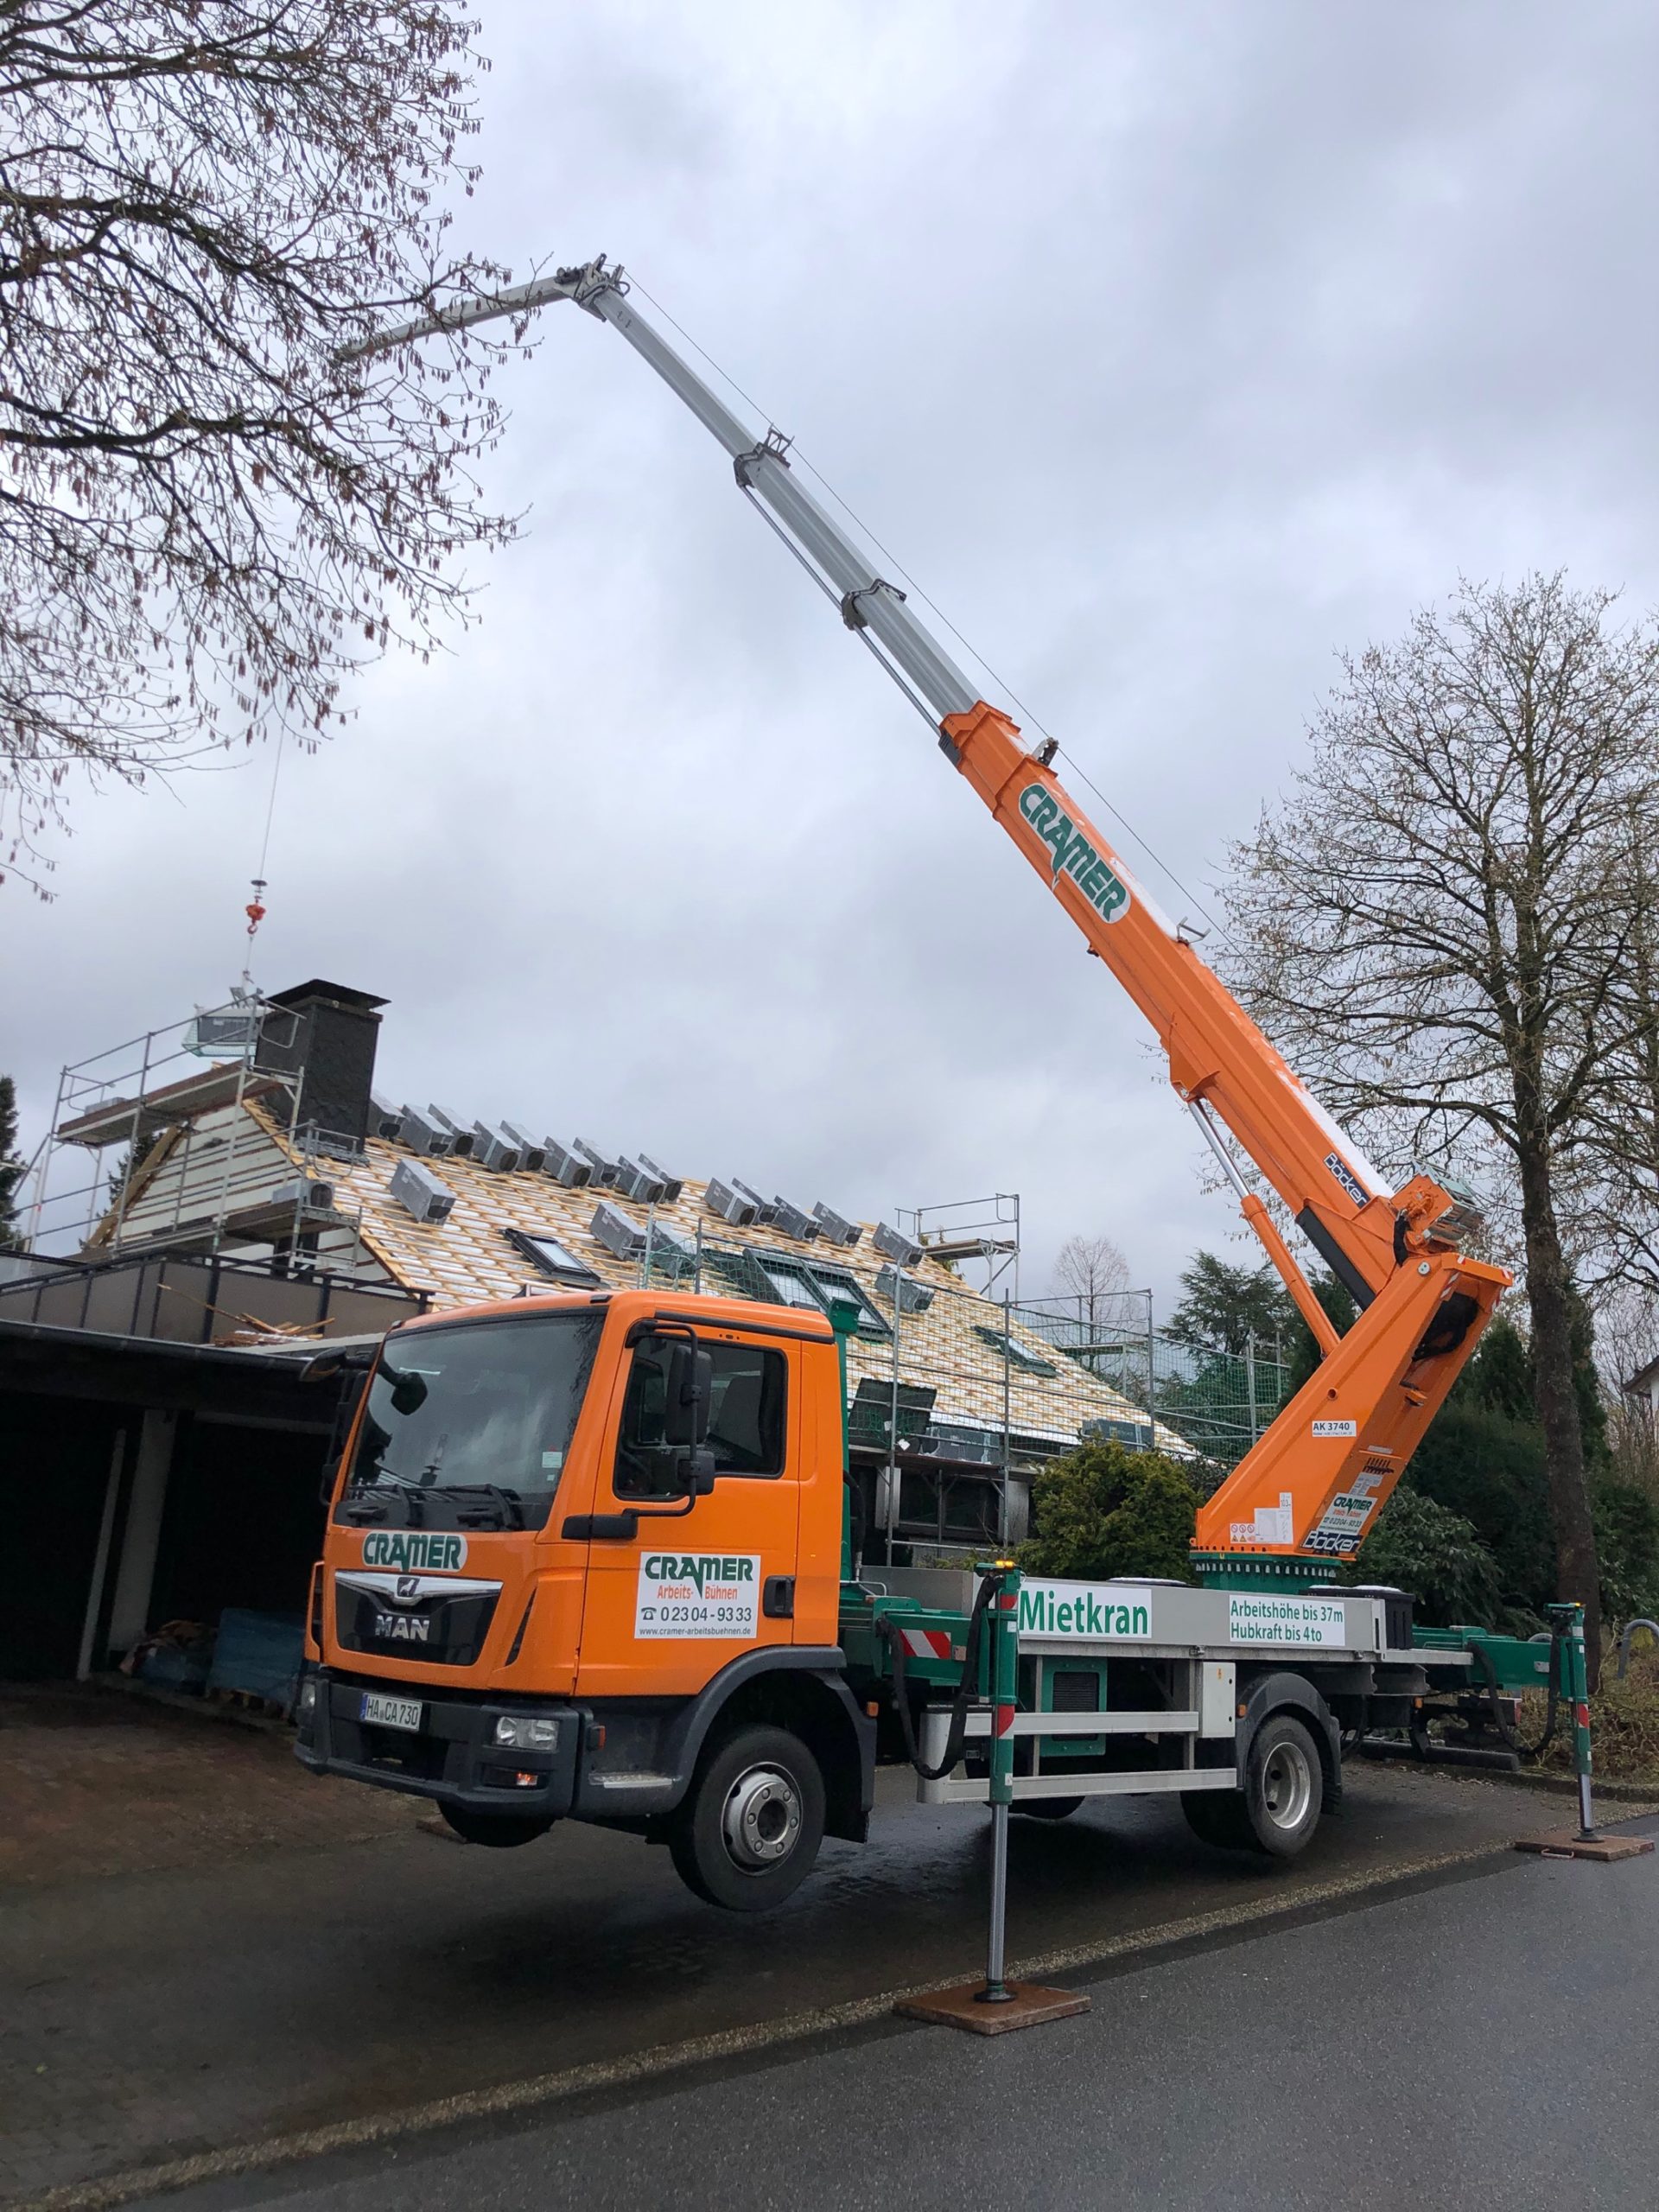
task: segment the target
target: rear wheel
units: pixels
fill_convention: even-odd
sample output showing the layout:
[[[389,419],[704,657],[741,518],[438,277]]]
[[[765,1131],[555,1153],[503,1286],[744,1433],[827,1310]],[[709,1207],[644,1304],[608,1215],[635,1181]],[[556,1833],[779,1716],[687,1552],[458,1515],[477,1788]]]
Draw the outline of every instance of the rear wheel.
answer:
[[[1323,1776],[1319,1753],[1308,1728],[1291,1713],[1273,1714],[1257,1731],[1250,1749],[1243,1790],[1184,1792],[1181,1804],[1189,1825],[1199,1839],[1222,1848],[1249,1850],[1284,1860],[1296,1858],[1312,1837],[1322,1812]]]
[[[817,1760],[801,1739],[779,1727],[760,1726],[743,1729],[705,1756],[686,1798],[673,1816],[667,1840],[675,1866],[688,1887],[707,1902],[739,1912],[766,1910],[787,1899],[811,1869],[822,1840],[825,1814],[825,1789]]]
[[[553,1824],[550,1820],[538,1816],[479,1811],[441,1802],[439,1809],[448,1827],[464,1841],[499,1848],[517,1847],[544,1835]]]
[[[1243,1803],[1254,1847],[1269,1856],[1287,1859],[1297,1856],[1311,1837],[1320,1818],[1323,1783],[1321,1763],[1312,1734],[1300,1719],[1282,1712],[1269,1718],[1255,1735],[1249,1763]]]

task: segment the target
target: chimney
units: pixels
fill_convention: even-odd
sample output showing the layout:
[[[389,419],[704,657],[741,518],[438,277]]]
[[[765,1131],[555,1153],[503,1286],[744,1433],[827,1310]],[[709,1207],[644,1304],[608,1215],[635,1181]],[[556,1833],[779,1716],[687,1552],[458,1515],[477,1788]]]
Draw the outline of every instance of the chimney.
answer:
[[[296,1125],[315,1128],[321,1147],[360,1154],[369,1127],[377,1039],[385,1000],[317,978],[271,995],[255,1058],[259,1068],[302,1076]]]

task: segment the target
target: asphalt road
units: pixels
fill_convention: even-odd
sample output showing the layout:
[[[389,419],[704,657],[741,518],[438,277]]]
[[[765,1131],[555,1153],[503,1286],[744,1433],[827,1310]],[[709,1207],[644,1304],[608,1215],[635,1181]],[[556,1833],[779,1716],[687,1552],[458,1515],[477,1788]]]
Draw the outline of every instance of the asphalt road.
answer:
[[[887,1993],[969,1974],[983,1955],[987,1824],[982,1810],[917,1806],[907,1775],[885,1773],[869,1846],[830,1845],[816,1875],[780,1913],[756,1918],[718,1913],[690,1897],[658,1849],[574,1825],[520,1852],[494,1853],[410,1830],[351,1844],[251,1852],[223,1861],[0,1891],[0,2202],[175,2161],[344,2131],[383,2135],[450,2115],[451,2104],[569,2095],[572,2072],[613,2080],[721,2052],[753,2050],[885,2008]],[[1011,1851],[1010,1955],[1072,1969],[1172,1927],[1200,1931],[1503,1847],[1515,1835],[1566,1818],[1566,1802],[1478,1777],[1363,1765],[1351,1770],[1348,1804],[1288,1870],[1198,1845],[1169,1802],[1106,1800],[1062,1825],[1016,1821]],[[1356,1998],[1354,2033],[1372,2047],[1371,2008]]]
[[[1659,2099],[1654,2093],[1652,1992],[1659,1983],[1659,1857],[1615,1866],[1511,1859],[1499,1872],[1143,1965],[1090,1986],[1091,2014],[988,2042],[938,2028],[904,2026],[754,2067],[448,2140],[419,2137],[339,2163],[151,2200],[160,2212],[207,2212],[257,2203],[275,2212],[524,2212],[566,2203],[632,2212],[904,2207],[906,2212],[959,2212],[963,2205],[1125,2212],[1350,2212],[1350,2208],[1409,2206],[1413,2211],[1624,2212],[1653,2203],[1659,2166]]]

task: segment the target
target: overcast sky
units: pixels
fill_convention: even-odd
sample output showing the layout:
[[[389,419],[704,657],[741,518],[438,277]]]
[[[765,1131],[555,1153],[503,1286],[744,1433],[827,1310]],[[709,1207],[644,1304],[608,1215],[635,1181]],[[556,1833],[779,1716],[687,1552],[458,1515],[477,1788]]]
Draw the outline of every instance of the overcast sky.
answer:
[[[469,243],[512,264],[619,258],[788,433],[1172,868],[1206,902],[1235,836],[1287,785],[1338,652],[1389,634],[1455,581],[1566,564],[1578,582],[1624,584],[1640,610],[1656,600],[1654,297],[1659,16],[1650,5],[1154,0],[664,5],[484,0],[483,185],[461,219]],[[1140,1021],[906,706],[736,493],[722,454],[613,334],[565,307],[500,384],[514,417],[486,479],[499,502],[528,508],[524,540],[480,567],[480,620],[441,666],[382,665],[355,687],[356,722],[281,772],[256,977],[270,989],[318,974],[387,996],[380,1086],[397,1098],[516,1119],[862,1216],[1001,1189],[1023,1194],[1026,1294],[1047,1289],[1055,1249],[1070,1231],[1109,1231],[1162,1300],[1199,1243],[1244,1257]],[[241,918],[270,788],[269,759],[148,793],[77,796],[49,906],[0,890],[8,958],[0,1063],[17,1075],[30,1149],[62,1063],[221,999],[242,963]],[[1124,854],[1169,912],[1188,904],[1128,842]]]

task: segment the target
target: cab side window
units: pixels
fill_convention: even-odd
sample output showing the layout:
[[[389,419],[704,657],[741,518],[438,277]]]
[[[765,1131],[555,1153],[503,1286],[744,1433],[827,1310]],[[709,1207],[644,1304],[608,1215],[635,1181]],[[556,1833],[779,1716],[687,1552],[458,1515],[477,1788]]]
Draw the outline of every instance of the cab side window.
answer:
[[[720,1474],[772,1477],[783,1472],[785,1450],[786,1359],[780,1351],[762,1346],[716,1343],[713,1347],[712,1408],[707,1443]]]
[[[769,1347],[703,1340],[702,1347],[712,1357],[711,1410],[706,1446],[721,1476],[775,1477],[783,1472],[785,1458],[787,1364],[784,1353]],[[680,1494],[675,1466],[683,1451],[664,1439],[668,1344],[646,1342],[636,1349],[626,1392],[613,1481],[615,1496],[631,1498],[671,1497]]]

